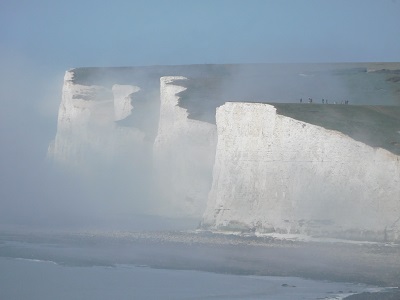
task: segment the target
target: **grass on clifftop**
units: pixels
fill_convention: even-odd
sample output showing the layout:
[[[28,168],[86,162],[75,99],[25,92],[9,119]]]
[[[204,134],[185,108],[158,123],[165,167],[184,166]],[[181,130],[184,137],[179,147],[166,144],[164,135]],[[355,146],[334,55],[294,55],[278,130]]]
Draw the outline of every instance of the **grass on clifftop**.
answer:
[[[400,155],[400,107],[396,106],[363,106],[325,104],[310,104],[306,103],[300,104],[282,104],[274,103],[273,106],[277,108],[277,113],[288,117],[332,130],[338,131],[356,140],[364,143],[372,147],[379,147],[387,150],[397,155]]]

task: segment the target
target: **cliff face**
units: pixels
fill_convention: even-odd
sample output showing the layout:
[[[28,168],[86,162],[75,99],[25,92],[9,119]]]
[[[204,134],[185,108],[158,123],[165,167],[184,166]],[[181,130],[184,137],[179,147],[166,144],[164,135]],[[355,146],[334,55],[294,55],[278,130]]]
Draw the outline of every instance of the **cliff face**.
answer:
[[[278,113],[273,104],[227,103],[217,110],[218,143],[213,174],[213,183],[203,221],[205,227],[217,229],[242,230],[254,230],[260,232],[302,233],[306,234],[353,238],[400,240],[400,156],[380,148],[374,148],[353,139],[343,133],[307,123]]]
[[[49,156],[64,167],[74,170],[91,184],[91,190],[98,192],[92,198],[101,197],[113,208],[115,199],[124,198],[123,206],[140,201],[146,208],[145,213],[155,213],[164,215],[201,217],[204,213],[203,225],[208,228],[256,230],[262,232],[290,232],[334,236],[397,239],[400,224],[399,201],[400,110],[391,106],[369,106],[365,104],[391,105],[400,103],[399,74],[400,64],[341,64],[281,65],[207,65],[116,68],[79,68],[66,72],[55,140],[49,147]],[[306,101],[307,97],[314,97],[314,104],[299,104],[300,97]],[[330,105],[345,100],[361,105]],[[232,99],[249,99],[249,103],[231,103]],[[273,105],[255,103],[272,101],[280,102]],[[218,106],[217,121],[214,112]]]
[[[116,121],[122,120],[131,115],[131,112],[133,108],[132,103],[132,97],[135,92],[141,91],[139,87],[127,85],[119,85],[115,84],[112,88],[114,99],[114,115]]]
[[[205,122],[189,119],[187,110],[179,106],[179,93],[186,90],[186,88],[175,84],[176,81],[185,81],[186,77],[176,76],[170,76],[160,78],[160,117],[158,131],[153,148],[155,167],[158,173],[158,187],[162,190],[161,194],[168,207],[171,214],[176,215],[184,215],[199,216],[204,212],[207,197],[211,184],[211,178],[216,142],[216,126]]]
[[[66,72],[61,103],[59,108],[57,133],[54,141],[49,148],[48,155],[57,163],[78,173],[82,180],[101,185],[92,189],[104,190],[101,195],[111,195],[110,205],[121,191],[125,197],[131,197],[133,203],[140,197],[142,202],[146,202],[148,207],[146,212],[172,216],[190,216],[201,217],[205,208],[207,196],[211,186],[216,140],[216,125],[188,118],[187,110],[179,106],[179,93],[187,88],[173,84],[177,80],[186,80],[181,76],[161,77],[158,82],[156,94],[154,85],[149,84],[143,89],[136,85],[118,84],[87,85],[76,79],[76,70]],[[144,104],[137,100],[147,94],[146,100],[153,101],[152,94],[158,102],[159,121],[147,109],[143,109]],[[159,124],[156,136],[152,141],[151,130],[154,124],[146,125],[147,121],[137,122],[141,119],[148,119]],[[153,198],[157,198],[157,205],[151,202]],[[118,189],[118,193],[110,192]],[[125,182],[122,187],[120,182]]]
[[[124,119],[131,114],[132,107],[130,103],[132,95],[140,89],[140,87],[124,85],[114,85],[111,90],[104,86],[90,85],[91,86],[74,83],[74,70],[66,72],[65,76],[61,102],[58,115],[57,134],[54,141],[49,149],[49,154],[55,161],[66,164],[70,166],[81,166],[92,162],[96,165],[96,160],[102,161],[107,164],[115,162],[117,158],[132,151],[136,143],[140,143],[144,137],[144,133],[137,129],[133,128],[119,126],[115,121]]]

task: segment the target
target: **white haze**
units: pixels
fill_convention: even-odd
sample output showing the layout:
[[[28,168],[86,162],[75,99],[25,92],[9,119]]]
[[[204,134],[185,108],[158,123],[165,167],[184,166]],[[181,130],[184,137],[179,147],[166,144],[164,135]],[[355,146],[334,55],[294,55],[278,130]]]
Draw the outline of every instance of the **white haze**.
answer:
[[[47,70],[34,65],[20,57],[9,57],[0,72],[0,79],[2,83],[0,94],[1,103],[0,118],[1,125],[0,130],[1,147],[0,166],[0,194],[1,204],[0,215],[1,223],[29,224],[38,222],[49,223],[66,216],[68,205],[71,205],[72,195],[69,191],[69,185],[75,186],[74,190],[80,190],[79,185],[73,183],[74,179],[51,170],[46,162],[46,155],[48,144],[56,131],[57,110],[61,94],[62,74],[54,70]]]
[[[2,67],[0,71],[0,80],[1,84],[0,95],[1,106],[0,115],[0,140],[1,144],[0,167],[0,226],[17,225],[33,227],[76,226],[83,226],[89,224],[94,215],[93,211],[102,210],[106,212],[105,203],[89,201],[94,195],[76,175],[57,168],[46,159],[48,145],[54,137],[56,132],[58,107],[60,103],[64,69],[48,68],[36,65],[22,56],[3,51]]]

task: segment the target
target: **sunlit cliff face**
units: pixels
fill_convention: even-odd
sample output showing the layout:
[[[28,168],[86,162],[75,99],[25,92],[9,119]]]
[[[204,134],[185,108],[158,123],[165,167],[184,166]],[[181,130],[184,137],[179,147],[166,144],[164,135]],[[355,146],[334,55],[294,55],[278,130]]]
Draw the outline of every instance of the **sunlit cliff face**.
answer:
[[[260,232],[294,233],[383,240],[388,239],[394,240],[399,238],[400,200],[400,156],[384,149],[376,148],[355,140],[339,131],[331,130],[285,116],[284,112],[278,113],[273,105],[242,103],[227,103],[217,109],[218,144],[213,179],[213,186],[209,195],[209,200],[203,222],[205,226],[217,229],[240,230],[254,230]],[[319,111],[317,106],[313,110],[317,113],[331,114],[330,110]],[[299,120],[305,112],[299,108],[297,113]],[[288,105],[280,104],[281,112]]]

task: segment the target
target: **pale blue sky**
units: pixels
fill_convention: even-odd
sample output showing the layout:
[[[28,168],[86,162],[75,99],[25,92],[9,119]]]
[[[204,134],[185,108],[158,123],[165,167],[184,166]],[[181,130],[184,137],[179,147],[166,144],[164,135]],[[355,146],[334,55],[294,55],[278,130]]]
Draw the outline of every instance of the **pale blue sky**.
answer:
[[[0,6],[0,43],[2,52],[22,57],[36,64],[65,67],[206,63],[281,62],[395,61],[400,61],[400,1],[390,0],[197,0],[96,1],[74,0],[65,1],[47,0],[30,1],[2,0]]]

